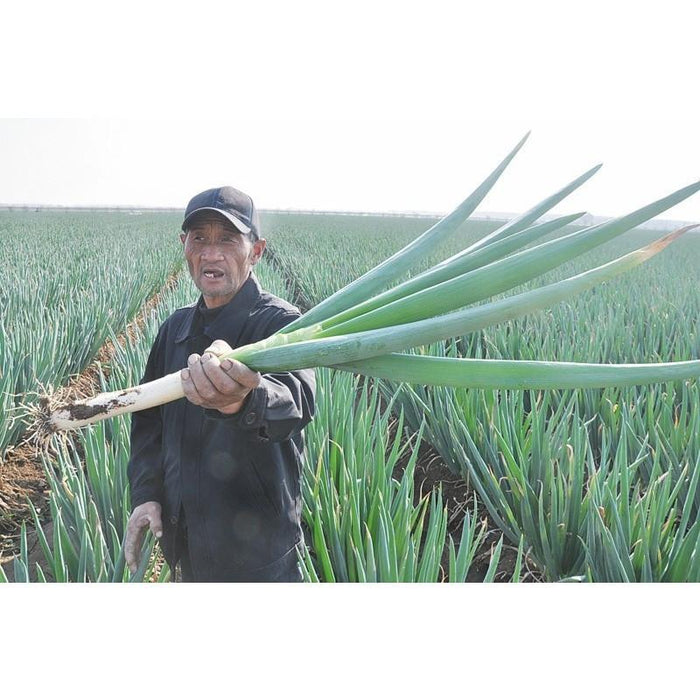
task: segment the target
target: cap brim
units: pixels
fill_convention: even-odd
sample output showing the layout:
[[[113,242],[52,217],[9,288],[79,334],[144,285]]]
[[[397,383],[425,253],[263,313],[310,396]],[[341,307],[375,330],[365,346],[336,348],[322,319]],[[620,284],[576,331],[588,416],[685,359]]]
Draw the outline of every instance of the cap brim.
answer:
[[[248,234],[252,231],[251,227],[246,225],[239,219],[230,213],[214,207],[202,207],[191,212],[189,215],[184,221],[182,225],[182,230],[186,232],[187,225],[195,215],[207,211],[219,213],[234,225],[237,230],[244,234]]]

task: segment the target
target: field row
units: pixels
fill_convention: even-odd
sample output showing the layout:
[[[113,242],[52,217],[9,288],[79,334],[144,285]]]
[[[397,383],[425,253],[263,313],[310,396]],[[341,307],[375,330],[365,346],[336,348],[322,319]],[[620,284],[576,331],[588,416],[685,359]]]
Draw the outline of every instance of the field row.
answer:
[[[0,459],[8,447],[18,442],[25,427],[19,417],[19,404],[32,401],[40,386],[61,386],[69,376],[80,373],[110,336],[120,333],[149,297],[162,288],[165,280],[182,267],[181,245],[176,235],[177,223],[174,217],[111,214],[28,212],[0,212],[0,236],[4,244],[0,258],[0,277],[3,281],[0,293]]]

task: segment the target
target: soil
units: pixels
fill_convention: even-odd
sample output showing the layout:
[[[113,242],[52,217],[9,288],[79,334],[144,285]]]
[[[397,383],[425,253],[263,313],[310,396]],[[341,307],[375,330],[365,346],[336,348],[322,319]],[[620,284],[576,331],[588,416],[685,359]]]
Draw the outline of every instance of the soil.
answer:
[[[438,453],[428,443],[424,442],[419,446],[414,476],[414,504],[418,503],[424,496],[441,486],[442,499],[448,514],[447,532],[452,538],[457,549],[459,545],[465,514],[473,505],[474,492],[464,479],[453,473],[446,465]],[[476,553],[467,577],[467,582],[483,582],[489,567],[492,553],[502,533],[494,524],[485,508],[477,500],[478,510],[473,516],[481,523],[486,523],[486,535]],[[495,582],[509,582],[514,574],[517,561],[517,547],[513,547],[504,539],[498,566],[496,570]],[[543,580],[533,562],[524,554],[519,578],[523,582],[533,582]],[[441,561],[442,580],[448,583],[449,559],[449,550],[446,544]],[[406,455],[397,465],[394,471],[394,477],[399,480],[410,456]]]
[[[19,550],[21,522],[25,522],[28,530],[28,543],[36,539],[33,535],[33,518],[28,501],[32,503],[37,510],[40,518],[48,513],[48,489],[42,465],[32,448],[26,445],[12,451],[4,463],[0,464],[0,563],[9,575],[13,566],[5,566]]]

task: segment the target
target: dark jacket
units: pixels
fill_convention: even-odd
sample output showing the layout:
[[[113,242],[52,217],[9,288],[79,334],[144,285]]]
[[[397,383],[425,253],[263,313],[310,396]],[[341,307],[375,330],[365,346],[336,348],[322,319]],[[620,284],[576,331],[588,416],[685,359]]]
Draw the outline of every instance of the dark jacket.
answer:
[[[184,398],[162,406],[132,414],[131,455],[128,467],[132,508],[150,500],[161,503],[164,531],[159,545],[172,568],[180,555],[176,549],[178,522],[183,508],[186,519],[190,562],[197,581],[256,580],[255,572],[289,554],[302,539],[300,482],[303,447],[302,428],[311,420],[314,410],[315,380],[313,370],[264,374],[260,386],[252,391],[238,414],[228,415],[196,406]],[[177,310],[162,324],[149,357],[143,381],[149,381],[185,367],[190,353],[202,353],[215,339],[223,339],[234,348],[266,338],[301,315],[294,306],[262,290],[253,274],[210,324],[203,327],[195,305]]]

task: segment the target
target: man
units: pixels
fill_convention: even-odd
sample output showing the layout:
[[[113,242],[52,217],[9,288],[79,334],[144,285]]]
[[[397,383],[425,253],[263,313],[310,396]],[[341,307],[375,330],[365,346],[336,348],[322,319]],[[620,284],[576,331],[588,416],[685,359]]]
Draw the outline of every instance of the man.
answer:
[[[143,381],[148,381],[180,369],[186,398],[132,415],[131,456],[128,467],[133,511],[127,527],[124,556],[133,573],[146,529],[154,533],[173,572],[178,561],[185,581],[300,581],[296,547],[302,542],[300,481],[303,446],[302,429],[313,417],[315,382],[313,370],[260,375],[235,360],[219,360],[220,354],[267,337],[301,315],[294,306],[262,290],[252,270],[265,251],[266,241],[260,235],[259,219],[251,197],[232,187],[210,189],[195,196],[186,208],[181,237],[190,274],[201,295],[198,303],[174,312],[161,327],[150,354]]]

